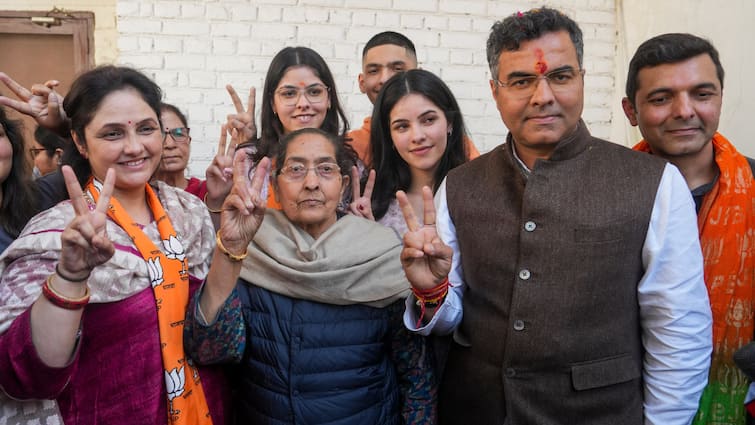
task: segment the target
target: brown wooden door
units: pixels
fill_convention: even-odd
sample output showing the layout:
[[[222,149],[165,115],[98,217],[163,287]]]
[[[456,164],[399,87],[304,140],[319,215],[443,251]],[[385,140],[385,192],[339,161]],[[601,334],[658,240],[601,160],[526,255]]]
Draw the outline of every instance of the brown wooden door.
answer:
[[[0,69],[28,89],[33,83],[42,83],[51,79],[59,80],[61,84],[57,90],[65,96],[76,75],[91,68],[94,56],[93,47],[94,14],[90,12],[46,12],[0,11]],[[31,144],[36,122],[29,117],[21,116],[24,122],[27,145]],[[14,94],[0,83],[0,94],[15,98]],[[13,111],[8,112],[15,117],[20,116]]]

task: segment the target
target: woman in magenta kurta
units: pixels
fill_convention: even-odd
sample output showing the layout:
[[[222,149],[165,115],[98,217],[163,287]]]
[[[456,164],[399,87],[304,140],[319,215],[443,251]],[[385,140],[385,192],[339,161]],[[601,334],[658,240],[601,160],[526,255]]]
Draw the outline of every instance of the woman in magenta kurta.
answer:
[[[228,393],[221,371],[205,367],[196,368],[183,353],[183,320],[189,298],[202,280],[221,281],[238,267],[241,256],[228,253],[242,251],[249,243],[248,221],[260,220],[252,211],[256,202],[234,188],[224,204],[217,236],[203,202],[193,195],[160,182],[148,184],[161,159],[164,134],[159,118],[160,90],[151,80],[131,68],[104,66],[83,74],[74,82],[63,106],[71,121],[72,135],[81,158],[63,169],[70,199],[35,217],[0,259],[0,423],[131,424],[226,424]],[[262,163],[255,181],[258,187],[268,166]],[[238,173],[249,180],[249,165]],[[249,187],[245,181],[238,185],[243,192]]]

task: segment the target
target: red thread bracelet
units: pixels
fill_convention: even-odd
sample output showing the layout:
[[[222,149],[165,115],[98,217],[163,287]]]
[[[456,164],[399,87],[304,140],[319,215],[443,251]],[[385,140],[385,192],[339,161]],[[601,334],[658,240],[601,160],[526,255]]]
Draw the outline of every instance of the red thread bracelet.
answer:
[[[90,299],[90,293],[88,285],[86,287],[84,296],[77,298],[68,298],[57,292],[52,286],[51,282],[53,275],[51,274],[45,281],[42,287],[42,293],[45,297],[48,300],[53,304],[58,307],[69,310],[77,310],[82,308],[87,305]]]
[[[418,319],[416,327],[420,327],[426,312],[427,303],[432,307],[439,305],[444,299],[448,292],[450,284],[447,277],[436,286],[432,288],[423,290],[412,287],[412,291],[417,300],[416,302],[420,309],[420,315]]]

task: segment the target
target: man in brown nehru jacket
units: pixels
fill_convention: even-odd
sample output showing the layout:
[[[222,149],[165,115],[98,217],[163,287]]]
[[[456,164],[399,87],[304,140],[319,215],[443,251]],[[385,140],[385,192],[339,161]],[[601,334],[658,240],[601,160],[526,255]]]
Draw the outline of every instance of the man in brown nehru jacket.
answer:
[[[693,201],[680,171],[664,161],[591,136],[581,117],[584,95],[583,40],[578,24],[557,10],[542,8],[512,15],[493,25],[487,45],[493,98],[509,133],[505,143],[475,160],[451,171],[436,193],[435,205],[426,191],[423,226],[418,226],[405,197],[399,196],[410,230],[405,236],[402,263],[415,294],[407,300],[405,326],[422,334],[450,334],[454,335],[440,386],[439,410],[440,424],[688,424],[694,415],[708,373],[711,349],[711,313],[705,286]],[[447,278],[451,289],[443,290]]]

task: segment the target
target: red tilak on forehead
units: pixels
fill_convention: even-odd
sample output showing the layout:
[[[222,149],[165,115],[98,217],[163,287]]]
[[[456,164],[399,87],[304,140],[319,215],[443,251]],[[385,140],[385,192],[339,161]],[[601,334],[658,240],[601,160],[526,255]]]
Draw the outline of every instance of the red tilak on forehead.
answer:
[[[537,48],[536,50],[535,48],[535,54],[537,58],[537,60],[534,67],[536,72],[540,74],[543,74],[547,72],[548,68],[547,62],[545,61],[543,52],[541,49]]]
[[[297,84],[301,87],[305,87],[305,83],[304,82],[300,82]]]
[[[128,123],[129,125],[133,122],[129,120]]]

